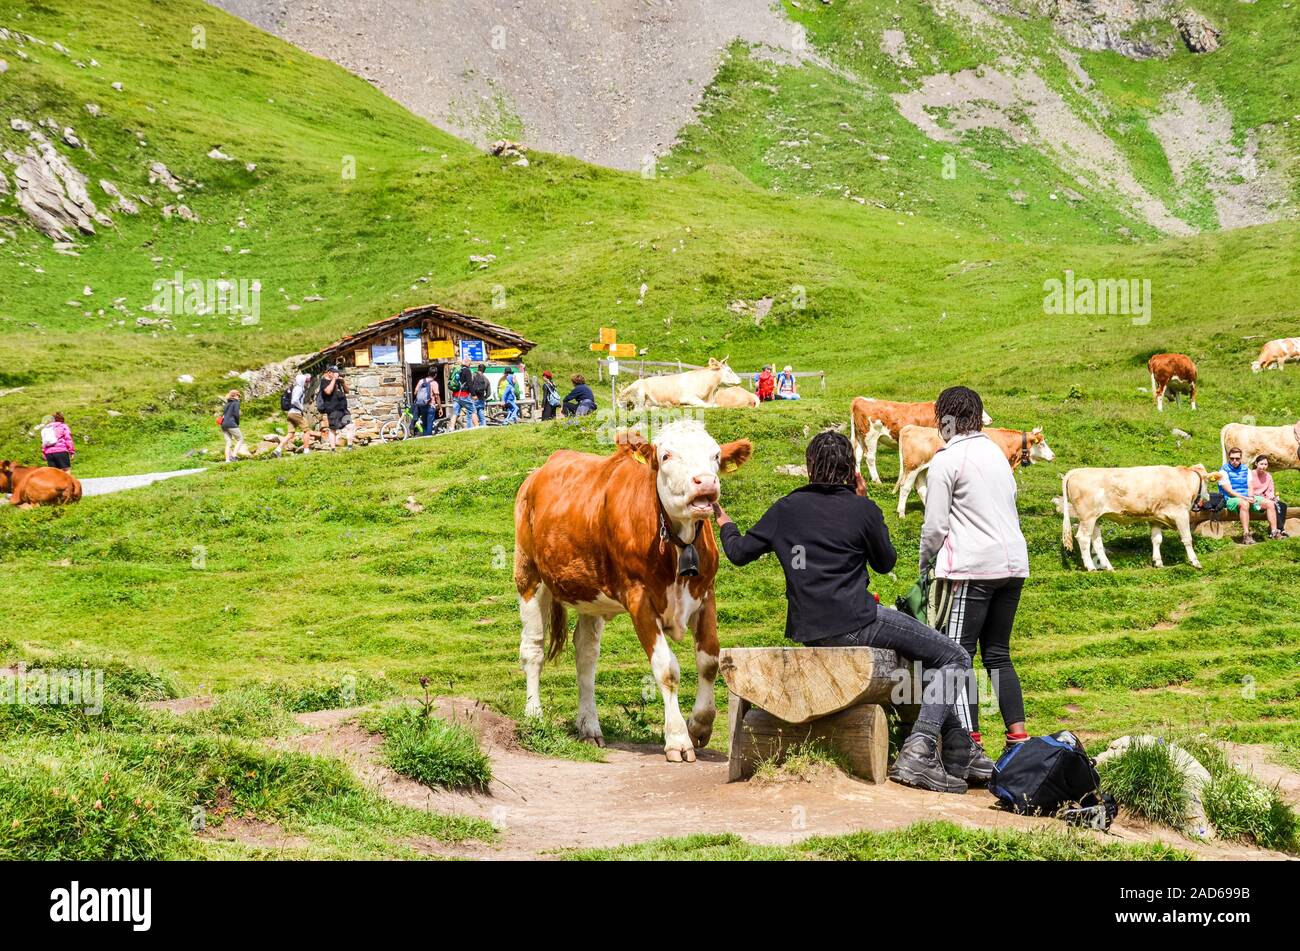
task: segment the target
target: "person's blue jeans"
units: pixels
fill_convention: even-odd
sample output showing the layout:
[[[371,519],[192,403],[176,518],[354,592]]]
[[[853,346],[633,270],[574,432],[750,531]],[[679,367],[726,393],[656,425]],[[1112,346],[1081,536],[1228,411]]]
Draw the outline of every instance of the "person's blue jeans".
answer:
[[[474,412],[477,418],[477,424],[481,426],[485,425],[486,401],[481,399],[472,400]]]
[[[414,423],[420,426],[420,435],[430,435],[432,431],[433,420],[435,415],[435,407],[431,404],[417,404],[414,408]]]
[[[506,411],[506,416],[504,422],[508,424],[518,422],[519,414],[518,404],[512,401],[504,404]]]
[[[474,404],[474,400],[469,397],[454,397],[454,409],[457,426],[462,426],[461,420],[463,416],[466,425],[471,421]]]
[[[935,736],[962,725],[956,708],[967,703],[965,690],[971,667],[970,655],[961,645],[915,619],[894,609],[878,608],[875,621],[864,627],[841,634],[805,643],[807,647],[861,646],[894,650],[901,659],[921,662],[923,680],[938,680],[941,688],[936,698],[932,687],[923,691],[916,728]]]

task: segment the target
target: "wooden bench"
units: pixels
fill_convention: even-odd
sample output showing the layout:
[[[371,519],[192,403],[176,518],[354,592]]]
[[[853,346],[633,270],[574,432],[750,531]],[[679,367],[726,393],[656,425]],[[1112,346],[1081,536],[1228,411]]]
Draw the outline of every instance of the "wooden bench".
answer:
[[[763,648],[726,648],[720,653],[720,671],[729,690],[729,782],[751,777],[761,762],[778,758],[793,746],[810,741],[823,741],[844,756],[852,774],[875,784],[887,781],[889,730],[884,708],[898,680],[894,670],[900,665],[894,651],[856,647],[803,648],[793,647]]]

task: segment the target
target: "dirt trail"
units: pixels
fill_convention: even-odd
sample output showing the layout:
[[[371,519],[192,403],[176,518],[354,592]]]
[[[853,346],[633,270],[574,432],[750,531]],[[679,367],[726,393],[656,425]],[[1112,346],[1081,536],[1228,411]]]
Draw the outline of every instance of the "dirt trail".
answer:
[[[312,731],[280,743],[293,749],[342,757],[367,782],[390,800],[408,806],[486,818],[503,831],[499,843],[436,847],[439,854],[490,859],[544,858],[562,849],[615,846],[686,834],[731,832],[759,844],[786,844],[812,836],[900,828],[921,820],[947,820],[969,828],[1062,829],[1058,820],[1020,817],[996,809],[993,797],[981,789],[959,796],[927,793],[893,784],[871,785],[840,774],[811,783],[795,782],[763,786],[752,783],[728,783],[726,756],[705,750],[695,764],[667,764],[659,747],[620,744],[608,749],[606,763],[585,763],[536,755],[516,747],[512,721],[468,699],[441,700],[440,713],[474,725],[491,757],[495,777],[488,795],[435,791],[395,773],[378,762],[379,737],[363,730],[353,721],[358,710],[322,711],[297,718]],[[1192,842],[1171,831],[1120,818],[1103,842],[1164,842],[1207,859],[1285,859],[1284,855],[1234,844]]]

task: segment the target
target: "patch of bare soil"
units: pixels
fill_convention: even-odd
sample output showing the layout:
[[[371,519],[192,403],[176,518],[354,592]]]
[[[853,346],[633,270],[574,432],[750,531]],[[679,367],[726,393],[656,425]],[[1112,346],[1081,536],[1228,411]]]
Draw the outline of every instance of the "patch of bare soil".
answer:
[[[999,130],[1017,144],[1033,147],[1072,170],[1083,187],[1100,187],[1120,194],[1146,223],[1169,235],[1189,235],[1196,230],[1172,213],[1137,181],[1126,158],[1103,132],[1080,116],[1034,70],[1017,70],[1015,62],[1006,57],[996,65],[928,76],[913,90],[892,95],[899,112],[933,141],[959,143],[966,132],[984,129]]]
[[[447,857],[518,859],[548,857],[563,849],[616,846],[671,836],[728,831],[758,843],[787,844],[812,836],[901,828],[921,820],[946,820],[971,828],[1062,829],[1059,820],[1017,816],[998,809],[992,795],[977,788],[962,796],[935,794],[891,784],[872,785],[835,771],[806,782],[759,784],[751,782],[727,783],[727,757],[712,750],[701,751],[695,764],[669,764],[658,746],[613,744],[604,763],[578,762],[532,754],[514,745],[513,730],[506,746],[493,742],[511,720],[481,708],[477,714],[495,777],[487,794],[434,790],[394,773],[379,761],[380,737],[362,730],[353,720],[356,710],[304,735],[276,742],[301,751],[340,756],[369,785],[394,802],[412,807],[479,817],[492,822],[502,833],[498,843],[451,846],[427,841],[411,843],[414,848]],[[1109,835],[1092,832],[1104,841],[1163,842],[1205,858],[1286,858],[1278,853],[1225,843],[1197,843],[1174,832],[1120,817]],[[482,705],[459,699],[448,701],[452,710],[471,712]]]
[[[215,704],[216,698],[211,695],[197,695],[188,697],[167,700],[147,702],[143,704],[147,709],[160,710],[179,715],[198,710],[207,710]]]
[[[1165,151],[1175,181],[1179,186],[1203,178],[1211,195],[1220,227],[1228,229],[1276,221],[1295,212],[1289,206],[1287,182],[1284,173],[1261,153],[1271,140],[1272,130],[1265,127],[1247,130],[1240,144],[1235,140],[1233,116],[1221,101],[1202,102],[1190,86],[1165,97],[1160,114],[1150,121],[1150,126]]]
[[[233,841],[248,845],[266,849],[300,849],[309,846],[310,842],[305,838],[288,834],[276,823],[228,815],[219,825],[208,825],[199,837],[222,841]]]
[[[1258,781],[1269,787],[1276,787],[1283,799],[1300,808],[1300,772],[1292,770],[1273,761],[1272,752],[1268,747],[1261,745],[1222,743],[1222,747],[1232,763],[1239,769],[1254,776]]]

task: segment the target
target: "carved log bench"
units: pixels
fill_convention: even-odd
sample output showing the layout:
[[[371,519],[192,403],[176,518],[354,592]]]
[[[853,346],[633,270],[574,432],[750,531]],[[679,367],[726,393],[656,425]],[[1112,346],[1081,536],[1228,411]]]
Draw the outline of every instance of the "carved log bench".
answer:
[[[776,759],[792,747],[808,741],[822,741],[843,755],[852,774],[873,783],[885,783],[888,764],[889,730],[883,705],[888,703],[896,682],[899,662],[894,651],[861,647],[769,647],[722,649],[719,668],[729,691],[729,782],[751,777],[761,761]]]

